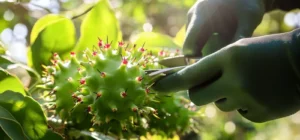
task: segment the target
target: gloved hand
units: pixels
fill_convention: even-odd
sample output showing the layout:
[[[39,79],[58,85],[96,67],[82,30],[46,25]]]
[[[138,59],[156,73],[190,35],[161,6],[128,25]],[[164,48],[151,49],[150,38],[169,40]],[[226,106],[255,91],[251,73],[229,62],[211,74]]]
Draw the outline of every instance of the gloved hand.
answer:
[[[198,57],[203,55],[201,53],[203,48],[207,41],[214,32],[218,33],[223,41],[225,41],[222,47],[227,45],[241,38],[250,37],[255,29],[261,21],[264,14],[265,10],[264,0],[198,0],[196,4],[189,10],[188,14],[187,31],[183,49],[184,54],[189,57]]]
[[[213,102],[221,111],[227,111],[238,110],[241,115],[254,122],[263,122],[293,114],[300,109],[300,86],[299,82],[300,78],[300,29],[288,33],[249,38],[242,39],[225,47],[218,51],[201,59],[196,63],[183,69],[156,82],[152,89],[162,92],[166,92],[184,90],[189,90],[189,96],[191,101],[197,105],[204,105]]]

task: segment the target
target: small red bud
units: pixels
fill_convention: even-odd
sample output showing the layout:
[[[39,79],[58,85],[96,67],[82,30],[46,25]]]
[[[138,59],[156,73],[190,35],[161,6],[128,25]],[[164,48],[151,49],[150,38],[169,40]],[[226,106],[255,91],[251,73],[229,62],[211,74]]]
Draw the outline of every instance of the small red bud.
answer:
[[[145,50],[143,47],[139,49],[139,51],[144,52]]]
[[[82,102],[82,98],[78,97],[77,100],[77,102]]]
[[[101,47],[103,46],[102,40],[99,38],[98,37],[99,42],[98,40],[98,46]]]
[[[98,46],[101,47],[102,47],[103,43],[102,45],[102,42],[98,42]]]
[[[140,76],[135,79],[140,82],[144,79]]]
[[[120,41],[119,43],[118,41],[118,44],[121,48],[124,44],[124,42]]]
[[[162,49],[159,53],[160,56],[163,56],[164,55],[164,51]]]
[[[122,64],[127,65],[128,64],[128,60],[124,58],[122,61]]]
[[[52,64],[57,64],[58,61],[56,60],[51,61],[54,63]]]
[[[150,89],[148,88],[145,89],[145,90],[147,94],[150,93]]]
[[[93,53],[93,56],[97,56],[97,52],[95,50]]]
[[[85,79],[80,79],[80,84],[83,85],[87,82],[86,81]]]
[[[104,72],[100,72],[102,73],[100,74],[102,78],[106,77],[106,74]]]
[[[132,110],[133,112],[137,112],[137,108],[133,108]]]
[[[88,112],[91,112],[91,106],[88,106],[87,109]]]
[[[75,56],[75,52],[70,52],[71,57],[72,56]]]
[[[97,99],[103,95],[99,92],[97,94],[96,100]]]
[[[106,49],[110,48],[111,45],[109,44],[105,44],[104,48]]]
[[[128,95],[127,94],[126,92],[122,92],[121,95],[122,98],[124,98]]]

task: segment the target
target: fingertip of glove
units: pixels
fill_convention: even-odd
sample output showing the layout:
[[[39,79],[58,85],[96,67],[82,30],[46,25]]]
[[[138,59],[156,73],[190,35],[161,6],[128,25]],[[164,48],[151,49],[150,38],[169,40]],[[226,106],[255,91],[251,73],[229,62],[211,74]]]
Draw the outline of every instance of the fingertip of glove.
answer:
[[[166,82],[159,80],[161,81],[156,81],[151,87],[153,90],[163,94],[164,93],[170,92],[169,91],[169,90],[167,86],[169,86],[164,83]]]
[[[158,92],[163,93],[167,93],[171,92],[176,91],[179,85],[177,85],[181,82],[178,79],[175,72],[175,74],[172,74],[159,80],[154,83],[154,85],[152,85],[152,89]]]

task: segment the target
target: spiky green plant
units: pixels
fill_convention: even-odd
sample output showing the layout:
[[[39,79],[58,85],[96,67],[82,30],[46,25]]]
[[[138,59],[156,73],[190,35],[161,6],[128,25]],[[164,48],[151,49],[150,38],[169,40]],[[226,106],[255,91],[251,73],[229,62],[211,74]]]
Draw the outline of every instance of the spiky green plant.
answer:
[[[191,116],[193,116],[194,112],[192,112],[188,109],[187,108],[189,107],[183,107],[183,105],[189,106],[188,105],[188,101],[184,98],[180,96],[176,96],[172,95],[173,96],[160,96],[156,97],[159,102],[151,102],[149,106],[151,106],[154,108],[158,108],[158,114],[160,114],[159,119],[157,119],[153,116],[150,116],[149,123],[150,133],[155,134],[159,134],[163,136],[171,137],[175,134],[181,134],[185,133],[188,128],[189,124],[189,120]]]
[[[109,134],[115,135],[119,137],[131,137],[134,135],[144,135],[147,131],[152,130],[152,132],[166,132],[167,137],[176,132],[184,132],[189,123],[190,114],[188,109],[175,102],[176,98],[166,98],[160,101],[157,94],[149,88],[153,83],[152,78],[146,75],[145,70],[162,67],[156,63],[159,59],[168,55],[165,51],[161,51],[156,55],[147,50],[143,47],[129,46],[125,46],[123,42],[119,42],[117,46],[113,47],[109,42],[104,43],[100,38],[97,46],[92,50],[86,49],[84,52],[77,54],[71,51],[69,60],[62,60],[58,54],[53,54],[52,66],[46,66],[44,73],[44,86],[50,91],[49,96],[54,102],[56,112],[63,121],[67,121],[71,120],[73,124],[85,123],[86,128],[92,127],[98,131]],[[165,118],[166,114],[174,116]]]

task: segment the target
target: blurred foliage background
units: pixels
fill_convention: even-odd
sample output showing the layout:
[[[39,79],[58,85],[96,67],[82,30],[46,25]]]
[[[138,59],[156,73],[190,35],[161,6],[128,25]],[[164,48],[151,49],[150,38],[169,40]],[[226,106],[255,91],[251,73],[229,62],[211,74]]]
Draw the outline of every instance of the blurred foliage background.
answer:
[[[184,27],[186,20],[186,14],[190,7],[194,4],[196,0],[183,0],[179,1],[171,0],[109,0],[114,9],[122,31],[123,40],[134,41],[143,38],[154,41],[162,46],[166,44],[174,43],[173,45],[181,46],[184,35]],[[0,54],[4,53],[3,49],[6,50],[6,54],[15,60],[27,64],[27,49],[33,44],[30,44],[30,33],[35,22],[40,18],[50,13],[62,14],[73,19],[78,39],[80,35],[80,23],[84,16],[81,14],[88,10],[97,0],[4,0],[0,0],[0,42]],[[252,123],[244,119],[235,112],[227,113],[221,112],[212,104],[201,107],[200,111],[203,115],[203,125],[200,131],[200,137],[205,140],[241,140],[245,139],[262,140],[300,140],[300,112],[286,118],[259,124]],[[255,31],[254,36],[258,36],[276,33],[287,32],[300,26],[300,11],[296,9],[288,12],[276,10],[265,14],[262,22]],[[159,137],[149,136],[149,139],[159,139]],[[170,38],[174,41],[165,42],[165,40],[170,40]],[[21,79],[26,82],[26,76]]]

